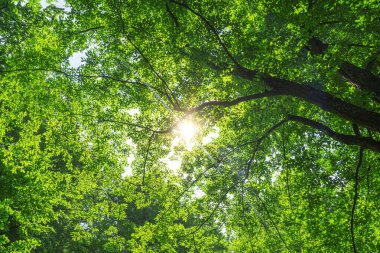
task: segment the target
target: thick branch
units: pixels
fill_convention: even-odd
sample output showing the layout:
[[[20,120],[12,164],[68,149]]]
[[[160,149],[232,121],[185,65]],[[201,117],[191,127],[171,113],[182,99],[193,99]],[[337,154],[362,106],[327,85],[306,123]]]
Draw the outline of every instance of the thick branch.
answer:
[[[380,114],[375,112],[370,111],[344,101],[324,91],[316,89],[312,87],[294,82],[274,77],[268,75],[262,77],[262,79],[266,85],[272,89],[271,91],[245,96],[232,101],[214,101],[206,102],[192,109],[188,110],[190,112],[194,112],[209,106],[222,106],[226,107],[235,105],[239,103],[259,98],[286,95],[299,98],[305,101],[313,104],[328,112],[333,113],[358,125],[366,127],[376,131],[380,132]],[[237,70],[233,73],[248,80],[253,80],[256,76],[256,72],[247,69],[243,71]]]
[[[311,127],[324,133],[331,138],[339,142],[349,145],[355,145],[360,147],[364,149],[369,149],[374,151],[380,153],[380,142],[374,140],[368,137],[364,137],[355,135],[351,135],[341,134],[334,131],[325,125],[316,121],[299,116],[294,115],[290,115],[286,118],[290,121],[293,121],[298,122]]]
[[[343,61],[339,67],[338,73],[345,79],[353,84],[360,89],[375,93],[378,99],[380,97],[380,78],[379,78],[373,74],[367,69],[360,68],[349,62]],[[312,54],[318,55],[323,53],[328,49],[328,44],[324,43],[319,39],[313,36],[308,43],[308,48]],[[369,46],[358,44],[350,44],[348,46],[368,47],[370,48],[374,46]]]
[[[354,145],[358,146],[363,149],[369,149],[375,152],[380,153],[380,142],[376,141],[369,137],[365,137],[358,135],[349,135],[338,133],[334,131],[327,126],[323,124],[313,120],[303,117],[295,115],[288,115],[287,117],[276,124],[266,131],[260,138],[256,140],[256,145],[253,151],[252,156],[248,162],[247,167],[247,171],[249,168],[260,145],[263,140],[282,125],[290,121],[294,121],[313,128],[324,133],[331,138],[341,143],[348,145]]]
[[[265,84],[273,90],[247,96],[241,97],[231,101],[213,101],[205,102],[198,106],[189,110],[179,109],[177,110],[191,113],[196,112],[210,106],[221,106],[226,107],[231,106],[254,99],[284,95],[296,97],[313,104],[328,112],[333,113],[358,125],[380,132],[380,114],[376,113],[346,102],[324,91],[316,89],[312,87],[300,84],[290,81],[266,75],[268,76],[261,77]],[[237,70],[235,74],[245,79],[252,80],[256,77],[255,71],[251,71],[247,69],[243,72]]]
[[[380,114],[375,112],[369,111],[365,109],[346,102],[326,92],[304,85],[282,79],[269,76],[265,77],[263,77],[265,84],[275,90],[279,91],[281,94],[296,97],[313,104],[328,112],[330,112],[361,126],[367,127],[380,133]]]
[[[273,89],[279,95],[286,95],[299,98],[315,105],[328,112],[330,112],[359,125],[364,126],[376,131],[380,132],[380,113],[372,112],[344,101],[324,91],[316,89],[312,87],[283,79],[278,78],[267,75],[263,75],[262,80],[264,81],[265,85]],[[235,69],[230,73],[251,81],[258,77],[256,71],[247,69]],[[224,69],[211,63],[210,66],[217,71]]]
[[[240,103],[245,102],[252,100],[261,98],[277,96],[281,95],[281,92],[274,90],[270,90],[272,91],[267,91],[260,93],[253,94],[246,96],[240,97],[231,101],[211,101],[205,102],[196,107],[189,109],[178,109],[178,111],[181,111],[189,113],[194,113],[200,111],[205,108],[215,106],[228,107],[236,105]]]
[[[340,75],[350,82],[352,83],[360,89],[365,90],[372,92],[376,95],[377,98],[380,98],[380,78],[372,74],[369,70],[360,68],[346,61],[345,61],[341,63],[339,71]]]
[[[267,86],[283,94],[293,96],[314,104],[326,111],[334,113],[352,122],[372,129],[380,132],[380,114],[366,110],[357,106],[345,102],[328,93],[304,85],[300,85],[296,83],[267,75],[262,78]],[[191,8],[186,4],[173,1],[172,2],[185,8],[197,16],[202,20],[215,36],[218,42],[228,56],[235,65],[236,67],[235,74],[245,79],[252,80],[257,76],[257,71],[251,70],[241,66],[229,51],[221,39],[217,31],[205,17]],[[317,53],[322,53],[327,47],[318,39],[314,38],[314,42],[319,43],[321,47]],[[364,88],[368,89],[368,86],[363,86],[362,82],[360,82]],[[364,83],[367,83],[367,78]],[[375,92],[374,90],[369,90]],[[373,77],[373,74],[370,79]]]

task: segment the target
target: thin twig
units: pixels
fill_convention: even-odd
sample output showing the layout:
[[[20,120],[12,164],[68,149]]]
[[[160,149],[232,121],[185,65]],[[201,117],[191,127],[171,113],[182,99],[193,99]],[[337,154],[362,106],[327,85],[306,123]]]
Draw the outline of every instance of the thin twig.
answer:
[[[265,203],[260,197],[257,191],[255,190],[251,181],[249,181],[249,183],[253,192],[255,196],[261,203],[264,209],[267,214],[269,219],[274,227],[280,239],[283,243],[288,252],[290,251],[287,244],[282,236],[282,235],[278,228],[276,224],[273,220],[271,215]]]
[[[245,190],[244,186],[245,180],[241,182],[242,189],[241,192],[241,197],[242,213],[244,225],[247,230],[249,238],[250,248],[251,248],[251,252],[254,252],[253,248],[253,244],[252,232],[249,225],[248,224],[244,202],[244,190]]]
[[[165,92],[165,95],[171,105],[175,108],[179,107],[179,104],[176,98],[173,94],[168,84],[162,76],[158,73],[150,62],[149,60],[142,51],[130,37],[127,33],[125,27],[125,23],[121,13],[120,8],[116,7],[117,14],[120,20],[122,27],[122,31],[126,37],[129,43],[133,46],[143,59],[154,74],[161,81],[165,88],[169,93]]]
[[[196,234],[213,216],[220,206],[225,199],[228,193],[234,188],[235,188],[238,182],[229,187],[222,196],[223,197],[220,197],[218,202],[209,215],[193,230],[186,234],[180,237],[186,237],[190,235]]]
[[[77,33],[82,34],[80,33],[85,33],[90,31],[94,31],[95,30],[104,28],[106,26],[97,26],[95,27],[94,27],[82,30],[77,32]]]
[[[355,245],[354,226],[354,216],[357,203],[358,196],[359,178],[359,171],[362,163],[363,155],[363,148],[360,148],[359,153],[359,160],[356,168],[355,177],[354,197],[351,214],[350,225],[351,236],[353,251],[355,253],[357,253],[356,244]]]
[[[146,184],[145,183],[146,170],[146,166],[148,158],[151,145],[152,140],[155,134],[154,131],[149,138],[147,146],[147,148],[144,160],[143,169],[142,185]]]
[[[215,28],[203,15],[198,12],[197,12],[189,6],[187,4],[171,0],[171,2],[183,7],[195,15],[202,20],[215,36],[219,44],[223,49],[224,51],[238,69],[247,69],[241,65],[235,58],[231,53],[220,37],[219,34]]]

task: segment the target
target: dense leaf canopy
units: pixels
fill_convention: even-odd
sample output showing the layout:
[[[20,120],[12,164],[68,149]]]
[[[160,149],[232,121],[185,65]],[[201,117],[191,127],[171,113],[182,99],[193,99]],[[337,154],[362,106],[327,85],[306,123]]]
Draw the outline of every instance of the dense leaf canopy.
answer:
[[[26,1],[4,0],[0,5],[0,252],[380,252],[380,34],[380,2],[375,0],[304,1],[178,0],[106,0]]]

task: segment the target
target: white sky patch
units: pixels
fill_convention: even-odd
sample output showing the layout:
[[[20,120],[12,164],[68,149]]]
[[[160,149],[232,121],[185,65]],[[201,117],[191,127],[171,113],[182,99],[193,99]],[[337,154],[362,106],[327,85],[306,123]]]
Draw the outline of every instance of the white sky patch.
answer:
[[[64,9],[66,12],[70,12],[71,10],[72,9],[68,6],[67,6],[65,1],[63,0],[57,0],[53,1],[41,0],[40,2],[41,6],[45,9],[46,7],[50,5],[50,3],[51,3],[57,7],[60,8]]]
[[[194,186],[194,192],[193,197],[197,198],[201,198],[205,195],[204,191],[200,189],[200,188],[196,186],[195,188]]]
[[[134,144],[132,139],[128,138],[129,139],[126,139],[125,143],[131,148],[132,152],[133,153],[130,153],[127,159],[127,165],[124,166],[124,171],[121,176],[122,178],[129,177],[133,175],[132,164],[135,159],[135,156],[133,152],[135,151],[136,145],[137,144]]]
[[[126,145],[127,143],[130,147],[131,146],[135,147],[137,145],[134,144],[132,139],[128,138],[127,140],[126,138]]]
[[[210,143],[215,140],[215,139],[219,137],[219,131],[220,131],[218,127],[215,126],[213,130],[215,131],[212,131],[206,136],[202,139],[202,144],[205,145],[209,144]]]
[[[132,108],[127,111],[129,115],[133,117],[140,114],[140,109],[138,108]]]
[[[84,64],[84,62],[85,56],[86,56],[84,51],[80,51],[82,52],[77,52],[73,53],[73,54],[69,59],[70,66],[73,68],[77,68]]]
[[[180,158],[177,159],[173,158],[164,158],[160,160],[165,163],[168,167],[171,170],[176,174],[177,174],[179,169],[180,169],[182,163],[182,159]]]
[[[106,106],[104,107],[103,108],[103,112],[105,112],[111,109],[111,107],[110,106]]]
[[[166,164],[168,168],[176,174],[178,174],[180,168],[182,163],[182,159],[180,156],[176,156],[173,148],[179,144],[181,140],[179,137],[175,137],[172,142],[172,143],[169,154],[165,157],[159,160],[162,162]]]
[[[226,226],[223,224],[221,228],[221,233],[226,236],[227,235],[226,231],[227,233]]]
[[[131,165],[135,159],[135,158],[134,154],[130,154],[128,158],[127,157],[127,161],[128,165],[126,166],[124,166],[124,171],[121,176],[122,178],[129,177],[133,175],[133,171]]]
[[[127,177],[129,177],[133,175],[133,172],[131,167],[129,166],[124,166],[124,171],[121,176],[123,179]]]
[[[280,171],[276,171],[272,173],[272,175],[271,179],[272,185],[273,185],[275,181],[276,181],[278,177],[281,173]]]
[[[81,51],[74,52],[69,59],[69,63],[72,68],[77,68],[81,66],[85,63],[86,55],[86,53],[90,50],[98,49],[99,47],[98,45],[94,43],[90,43],[87,49],[85,49]],[[98,80],[102,79],[98,77],[97,80]]]

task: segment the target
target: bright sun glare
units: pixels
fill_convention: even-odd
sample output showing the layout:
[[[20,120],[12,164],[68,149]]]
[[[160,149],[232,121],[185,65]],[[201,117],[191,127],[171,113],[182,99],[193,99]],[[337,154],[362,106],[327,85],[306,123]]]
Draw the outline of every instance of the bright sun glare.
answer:
[[[185,120],[178,125],[178,128],[180,136],[183,140],[188,150],[191,150],[194,145],[194,141],[193,138],[194,138],[197,131],[197,128],[195,124],[188,120]]]
[[[184,121],[179,124],[179,131],[182,138],[187,141],[191,141],[195,135],[197,130],[196,129],[196,125],[189,121]]]

